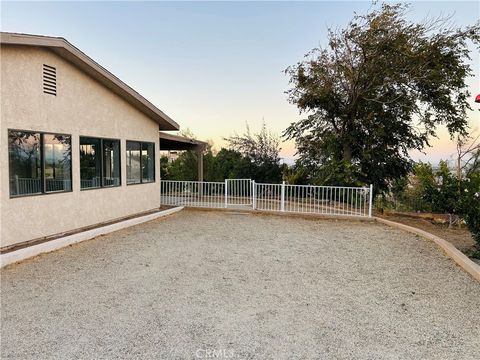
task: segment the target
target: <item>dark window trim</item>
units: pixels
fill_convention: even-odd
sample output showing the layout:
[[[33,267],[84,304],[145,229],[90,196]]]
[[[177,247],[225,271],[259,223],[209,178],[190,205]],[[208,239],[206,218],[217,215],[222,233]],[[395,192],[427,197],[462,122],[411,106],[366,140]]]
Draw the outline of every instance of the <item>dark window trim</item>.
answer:
[[[7,145],[9,149],[9,141],[8,136],[10,132],[19,132],[38,133],[40,136],[40,165],[41,175],[40,173],[42,188],[42,192],[38,193],[27,194],[19,195],[12,195],[9,187],[9,198],[11,199],[34,196],[38,196],[56,194],[66,193],[73,192],[73,167],[72,144],[72,135],[70,134],[54,132],[33,130],[17,129],[7,128]],[[44,147],[44,134],[51,135],[55,135],[70,136],[70,177],[71,185],[70,190],[63,190],[46,192],[45,189],[46,188],[45,181],[45,163],[44,158],[45,154]],[[10,157],[8,157],[8,163],[9,167],[8,174],[9,180],[11,175],[10,172]]]
[[[121,170],[122,172],[121,157],[121,141],[120,139],[108,138],[97,138],[101,140],[101,149],[102,153],[101,160],[102,167],[101,172],[102,170],[101,183],[101,188],[110,188],[121,187],[122,185],[122,177]],[[119,184],[117,185],[112,185],[108,186],[104,185],[104,169],[105,171],[104,164],[104,140],[111,141],[118,141],[119,147],[118,153],[119,161]]]
[[[80,184],[80,190],[83,191],[103,189],[122,187],[122,175],[121,152],[121,139],[112,138],[106,137],[91,136],[85,135],[79,135],[79,153],[80,151],[81,142],[80,139],[83,138],[91,138],[100,140],[100,145],[101,157],[100,161],[101,163],[101,167],[100,186],[96,187],[82,188]],[[115,185],[105,186],[104,183],[104,149],[103,142],[104,140],[113,141],[119,141],[119,167],[120,171],[119,175],[119,185]],[[81,182],[81,176],[80,179]]]
[[[134,140],[126,140],[126,151],[128,151],[127,148],[127,143],[129,142],[134,143],[138,143],[140,146],[140,182],[138,183],[128,183],[128,176],[127,179],[127,183],[126,181],[127,186],[134,185],[144,184],[155,183],[156,181],[156,157],[155,142],[144,141]],[[142,149],[142,144],[152,144],[153,146],[153,157],[154,155],[153,164],[153,180],[149,181],[143,181],[143,177],[142,156],[141,157]]]
[[[156,181],[155,170],[156,172],[156,157],[155,146],[155,142],[150,142],[142,141],[141,144],[141,151],[143,151],[143,144],[149,144],[153,145],[153,180],[149,181],[143,181],[143,171],[142,171],[141,172],[141,183],[155,183]],[[141,170],[142,170],[142,162],[141,160]]]

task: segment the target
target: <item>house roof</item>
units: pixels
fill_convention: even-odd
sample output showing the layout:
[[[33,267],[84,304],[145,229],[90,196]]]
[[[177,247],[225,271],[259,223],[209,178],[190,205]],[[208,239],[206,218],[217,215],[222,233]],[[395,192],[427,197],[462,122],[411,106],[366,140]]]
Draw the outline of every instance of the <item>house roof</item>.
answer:
[[[162,132],[159,132],[160,144],[160,150],[194,150],[201,151],[205,150],[208,144],[205,142],[180,136]]]
[[[172,119],[133,89],[77,48],[71,44],[64,38],[25,34],[1,32],[0,42],[2,46],[7,45],[32,46],[47,48],[66,60],[70,62],[115,93],[156,122],[159,124],[160,130],[179,130],[179,125]]]

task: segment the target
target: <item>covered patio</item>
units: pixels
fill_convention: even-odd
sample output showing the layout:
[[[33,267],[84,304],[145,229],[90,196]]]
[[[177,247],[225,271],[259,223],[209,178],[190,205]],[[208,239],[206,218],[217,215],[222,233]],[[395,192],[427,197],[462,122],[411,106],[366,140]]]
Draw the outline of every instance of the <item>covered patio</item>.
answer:
[[[170,134],[163,132],[159,132],[160,144],[160,151],[180,151],[184,150],[195,151],[198,161],[198,166],[197,171],[198,177],[198,181],[203,181],[203,153],[207,147],[207,143],[205,142],[176,135]]]

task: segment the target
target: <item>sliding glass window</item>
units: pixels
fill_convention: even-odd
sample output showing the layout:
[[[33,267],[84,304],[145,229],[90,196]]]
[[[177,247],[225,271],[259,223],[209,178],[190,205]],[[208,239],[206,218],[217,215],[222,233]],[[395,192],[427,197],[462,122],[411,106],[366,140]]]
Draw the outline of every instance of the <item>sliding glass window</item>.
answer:
[[[80,137],[80,167],[81,189],[120,186],[121,182],[120,157],[120,140],[105,139],[88,137]]]
[[[127,155],[126,153],[127,169],[127,184],[134,184],[154,182],[155,180],[155,143],[143,142],[127,141],[126,145]]]
[[[108,140],[104,139],[103,142],[103,187],[112,186],[120,186],[120,140]]]
[[[27,195],[56,192],[72,191],[71,174],[71,136],[67,135],[13,130],[8,130],[9,157],[9,170],[10,196],[14,197]]]
[[[71,184],[71,137],[66,135],[61,135],[43,134],[44,162],[44,168],[45,192],[69,191],[72,189]]]
[[[155,170],[154,143],[142,143],[142,155],[141,159],[142,177],[142,182],[155,182]]]
[[[101,167],[102,169],[101,160],[101,139],[84,137],[80,137],[80,170],[81,188],[96,188],[101,187]]]
[[[126,163],[127,175],[127,184],[134,184],[141,183],[141,165],[140,158],[141,142],[126,141],[126,159],[127,165]]]

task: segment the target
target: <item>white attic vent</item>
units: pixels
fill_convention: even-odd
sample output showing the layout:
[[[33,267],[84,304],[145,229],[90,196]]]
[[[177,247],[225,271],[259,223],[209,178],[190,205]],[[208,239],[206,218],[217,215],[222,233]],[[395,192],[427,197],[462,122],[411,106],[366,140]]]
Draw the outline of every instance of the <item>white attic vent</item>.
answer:
[[[43,91],[44,93],[56,96],[57,92],[56,85],[56,68],[45,64],[43,64]]]

